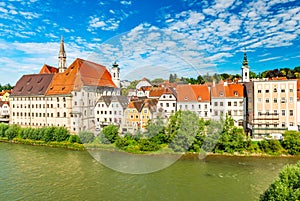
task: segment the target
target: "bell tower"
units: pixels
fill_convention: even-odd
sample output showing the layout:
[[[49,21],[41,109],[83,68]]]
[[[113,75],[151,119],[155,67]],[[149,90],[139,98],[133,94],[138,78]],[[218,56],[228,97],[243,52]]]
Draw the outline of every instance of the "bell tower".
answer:
[[[120,70],[119,65],[115,62],[117,61],[115,61],[112,66],[111,71],[112,75],[112,79],[115,84],[119,89],[120,87]]]
[[[58,65],[59,73],[62,73],[67,69],[66,64],[66,53],[64,47],[64,39],[65,38],[61,37],[60,46],[60,48],[58,56]]]
[[[245,50],[244,55],[244,59],[242,65],[242,69],[241,67],[242,71],[242,82],[250,82],[250,77],[249,73],[250,75],[250,70],[248,64],[247,55]]]

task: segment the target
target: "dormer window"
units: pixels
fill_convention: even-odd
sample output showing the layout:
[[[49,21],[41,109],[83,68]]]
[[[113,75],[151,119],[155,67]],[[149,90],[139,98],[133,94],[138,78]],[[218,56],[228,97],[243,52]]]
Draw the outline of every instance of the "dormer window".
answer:
[[[201,101],[202,99],[202,97],[200,96],[198,96],[198,100]]]
[[[186,101],[189,99],[186,97],[183,99]]]
[[[238,96],[238,92],[236,91],[234,91],[234,96]]]
[[[222,90],[220,93],[220,96],[223,96],[224,94],[224,92]]]

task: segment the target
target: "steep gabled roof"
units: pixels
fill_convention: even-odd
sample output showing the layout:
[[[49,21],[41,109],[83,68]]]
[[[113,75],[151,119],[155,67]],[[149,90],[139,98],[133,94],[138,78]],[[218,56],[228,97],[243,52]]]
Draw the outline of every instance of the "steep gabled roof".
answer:
[[[50,86],[48,92],[47,90],[47,95],[64,94],[70,94],[74,90],[80,90],[84,86],[92,86],[111,87],[116,88],[116,86],[112,80],[111,74],[109,72],[104,66],[92,62],[77,58],[68,68],[65,72],[61,73],[57,73],[53,79],[53,81]]]
[[[54,76],[54,74],[32,74],[28,75],[24,75],[20,78],[16,84],[16,85],[12,91],[11,96],[22,96],[41,95],[45,95],[46,91],[50,84]]]
[[[39,73],[40,74],[54,74],[58,73],[58,68],[56,68],[52,66],[45,64],[44,64]]]
[[[0,108],[5,104],[7,104],[9,107],[9,102],[7,101],[0,101]]]
[[[210,95],[209,90],[207,85],[177,85],[176,89],[177,93],[177,100],[180,102],[205,102],[210,101]]]

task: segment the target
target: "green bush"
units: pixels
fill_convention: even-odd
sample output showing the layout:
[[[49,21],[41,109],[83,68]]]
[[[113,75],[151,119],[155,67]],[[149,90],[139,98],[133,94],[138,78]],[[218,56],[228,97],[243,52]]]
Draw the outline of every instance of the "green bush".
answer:
[[[296,163],[298,164],[292,165],[288,165],[282,169],[279,175],[279,178],[275,180],[275,182],[271,184],[267,190],[260,196],[260,201],[293,201],[300,200],[300,162]]]
[[[103,135],[104,133],[105,138],[112,143],[113,143],[117,140],[119,136],[118,135],[118,127],[114,125],[109,125],[105,127],[104,127],[101,132]]]
[[[20,126],[16,125],[13,125],[9,126],[9,127],[5,132],[5,136],[9,139],[7,140],[11,140],[17,136],[18,136],[21,129]]]
[[[81,144],[81,141],[79,136],[77,135],[70,135],[69,140],[67,140],[71,143],[76,143]]]
[[[289,154],[294,155],[300,155],[300,134],[299,132],[291,131],[286,131],[284,135],[284,140],[282,141],[282,145],[284,149],[286,149]]]
[[[79,133],[79,137],[82,143],[89,143],[93,142],[95,137],[93,133],[89,131],[82,131]]]
[[[54,141],[60,142],[63,141],[67,141],[70,135],[69,131],[66,128],[62,127],[55,127],[53,134],[53,137]]]
[[[0,137],[5,137],[5,132],[9,127],[9,125],[8,124],[0,123]]]

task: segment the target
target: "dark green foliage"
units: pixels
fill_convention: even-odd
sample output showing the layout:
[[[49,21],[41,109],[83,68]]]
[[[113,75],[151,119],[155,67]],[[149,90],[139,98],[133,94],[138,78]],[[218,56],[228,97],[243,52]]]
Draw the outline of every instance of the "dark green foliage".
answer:
[[[81,144],[81,141],[79,136],[77,135],[70,135],[69,140],[70,143],[77,143]]]
[[[82,143],[89,143],[93,142],[93,141],[95,137],[93,133],[89,131],[82,131],[79,133],[79,137]]]
[[[289,154],[296,155],[300,155],[300,134],[299,132],[291,131],[286,131],[284,135],[284,141],[283,139],[282,144],[283,148],[287,150]]]
[[[105,127],[104,127],[101,132],[109,142],[114,143],[117,139],[119,137],[118,134],[118,127],[114,125],[109,125]]]
[[[288,165],[282,169],[279,175],[279,178],[275,180],[275,182],[271,184],[267,190],[261,195],[260,200],[263,201],[293,201],[300,200],[300,162],[296,163],[298,164],[292,165]]]
[[[5,90],[9,90],[14,89],[12,88],[14,87],[9,84],[3,85],[3,87],[0,83],[0,91]]]
[[[9,128],[5,131],[5,135],[8,139],[9,140],[14,140],[12,139],[18,136],[21,129],[20,126],[16,125],[13,125],[9,126]]]
[[[8,124],[0,123],[0,137],[5,137],[5,132],[9,127],[9,125]]]
[[[43,135],[41,139],[45,141],[45,142],[54,141],[54,132],[56,128],[57,127],[53,127],[54,126],[50,127],[46,127],[43,131]]]
[[[148,139],[139,139],[138,143],[140,148],[140,151],[155,151],[159,150],[160,147],[159,144],[156,143]]]
[[[261,151],[268,154],[281,154],[283,150],[283,149],[279,141],[277,140],[263,140],[259,142],[258,141],[258,145]]]
[[[63,141],[67,141],[70,135],[68,130],[66,128],[62,127],[55,127],[53,134],[53,140],[59,142]]]

